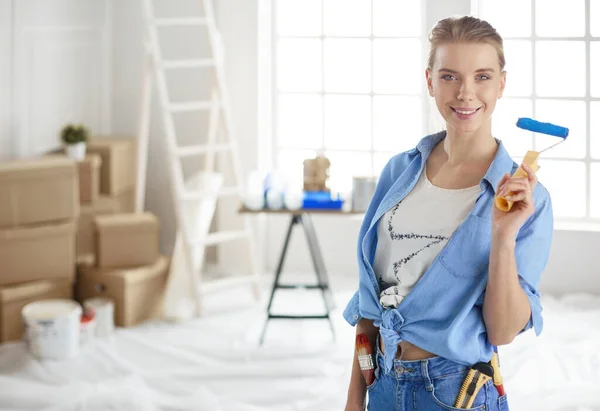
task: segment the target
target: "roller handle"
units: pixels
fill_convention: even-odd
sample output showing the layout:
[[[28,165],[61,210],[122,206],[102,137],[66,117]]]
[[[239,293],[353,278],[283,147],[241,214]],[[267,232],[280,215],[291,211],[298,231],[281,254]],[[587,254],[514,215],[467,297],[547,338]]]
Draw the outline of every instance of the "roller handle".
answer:
[[[535,151],[528,151],[524,159],[523,158],[523,163],[527,164],[534,172],[537,172],[539,168],[537,162],[540,153]],[[496,196],[494,201],[497,208],[502,211],[506,212],[510,211],[514,203],[508,200],[503,196]],[[520,166],[511,177],[512,178],[527,177],[527,172]],[[515,194],[513,192],[509,192],[508,196]]]

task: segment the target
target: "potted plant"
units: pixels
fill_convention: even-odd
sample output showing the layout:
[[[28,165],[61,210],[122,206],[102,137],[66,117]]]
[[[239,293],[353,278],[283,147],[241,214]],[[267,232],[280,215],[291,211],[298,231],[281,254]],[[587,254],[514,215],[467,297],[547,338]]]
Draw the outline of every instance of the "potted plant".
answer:
[[[81,124],[77,125],[72,124],[68,124],[61,130],[61,138],[66,147],[66,152],[67,156],[77,161],[82,161],[85,157],[86,149],[86,145],[89,135],[87,128]]]

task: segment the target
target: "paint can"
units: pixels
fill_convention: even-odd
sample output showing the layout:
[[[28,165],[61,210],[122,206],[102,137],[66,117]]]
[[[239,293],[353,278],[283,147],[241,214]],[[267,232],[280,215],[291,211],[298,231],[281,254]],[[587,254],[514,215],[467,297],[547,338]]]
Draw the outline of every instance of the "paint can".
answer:
[[[93,310],[95,314],[95,335],[100,338],[110,337],[114,330],[114,303],[111,299],[102,297],[96,297],[94,298],[86,299],[83,304],[85,310]]]

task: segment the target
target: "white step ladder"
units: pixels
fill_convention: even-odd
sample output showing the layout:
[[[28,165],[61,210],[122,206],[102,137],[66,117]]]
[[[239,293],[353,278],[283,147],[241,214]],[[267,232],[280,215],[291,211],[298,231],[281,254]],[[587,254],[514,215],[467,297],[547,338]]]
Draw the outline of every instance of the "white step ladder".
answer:
[[[216,26],[212,0],[201,0],[205,16],[190,18],[156,18],[153,0],[142,0],[145,15],[147,59],[148,71],[143,83],[139,147],[147,151],[150,115],[151,76],[155,78],[157,86],[167,144],[173,201],[178,227],[177,242],[174,256],[183,254],[188,281],[194,289],[192,293],[195,301],[195,316],[201,315],[203,308],[203,294],[219,288],[250,284],[253,288],[255,299],[260,299],[260,278],[255,246],[249,219],[245,216],[235,216],[243,221],[243,227],[233,230],[208,232],[217,198],[241,196],[243,176],[235,136],[228,91],[226,87],[221,36]],[[160,40],[161,27],[199,26],[206,29],[210,50],[210,58],[163,61]],[[228,242],[246,240],[248,257],[249,275],[234,275],[217,280],[203,281],[204,248]],[[210,100],[173,103],[170,99],[165,70],[195,70],[214,79]],[[175,123],[177,113],[209,111],[208,135],[202,143],[190,146],[179,146]],[[203,187],[185,179],[182,166],[182,158],[205,156],[203,177],[196,175],[196,182],[212,178],[213,183],[217,182],[218,192],[211,191],[210,187]],[[232,186],[221,187],[222,175],[216,168],[215,155],[220,152],[229,152],[231,159],[234,182]],[[212,211],[207,208],[191,217],[194,222],[190,224],[190,209],[194,210],[199,207],[190,204],[212,204]],[[140,174],[145,174],[146,160],[139,155],[142,164]],[[225,142],[216,142],[220,130]],[[198,231],[197,218],[204,219],[199,223],[203,228]],[[183,261],[172,261],[181,267]],[[138,209],[140,200],[141,193],[138,193]],[[196,226],[196,233],[191,227]]]

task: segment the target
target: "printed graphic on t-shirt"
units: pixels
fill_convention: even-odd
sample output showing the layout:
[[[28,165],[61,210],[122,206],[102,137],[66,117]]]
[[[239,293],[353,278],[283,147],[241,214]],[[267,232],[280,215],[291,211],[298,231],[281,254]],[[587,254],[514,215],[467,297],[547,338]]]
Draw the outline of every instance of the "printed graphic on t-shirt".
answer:
[[[403,283],[398,273],[401,267],[407,263],[421,252],[437,244],[447,241],[450,237],[438,235],[411,233],[395,233],[393,225],[393,219],[396,212],[400,205],[401,201],[392,209],[388,221],[388,232],[392,241],[399,241],[422,240],[420,239],[431,240],[424,243],[427,244],[423,246],[423,242],[415,242],[416,246],[414,250],[397,261],[393,262],[393,271],[399,285]]]

